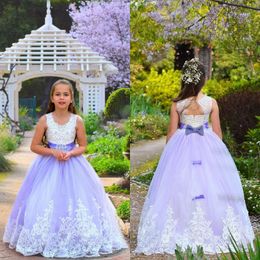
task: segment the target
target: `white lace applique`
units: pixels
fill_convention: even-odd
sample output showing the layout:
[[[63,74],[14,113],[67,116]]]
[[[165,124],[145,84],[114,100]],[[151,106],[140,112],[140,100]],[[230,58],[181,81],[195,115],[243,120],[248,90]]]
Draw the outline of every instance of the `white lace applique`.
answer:
[[[43,248],[44,244],[44,243],[48,237],[50,232],[49,227],[50,229],[50,224],[51,218],[53,211],[53,201],[48,202],[48,206],[44,211],[44,212],[43,216],[37,216],[36,221],[31,230],[27,228],[22,228],[17,243],[16,249],[20,252],[24,252],[28,255],[34,254],[34,252],[41,252]]]
[[[228,252],[228,245],[231,245],[228,229],[232,232],[238,244],[243,243],[245,247],[249,243],[254,240],[254,234],[251,227],[250,222],[246,225],[242,225],[240,218],[234,214],[234,210],[230,207],[227,208],[226,214],[222,221],[224,223],[222,235],[215,235],[210,222],[207,218],[202,208],[197,204],[190,220],[187,224],[185,231],[177,231],[178,221],[175,217],[172,208],[168,206],[166,217],[165,224],[160,233],[157,224],[160,223],[161,219],[158,215],[152,214],[153,206],[144,207],[144,212],[140,223],[138,237],[138,244],[135,253],[143,253],[147,255],[155,253],[167,253],[174,254],[177,245],[181,247],[184,251],[189,245],[193,251],[197,251],[197,246],[202,246],[204,251],[209,253],[222,252]],[[244,238],[240,235],[244,233]]]
[[[86,256],[98,256],[102,253],[110,253],[114,250],[127,247],[125,242],[118,228],[117,223],[113,223],[108,215],[100,214],[100,220],[101,226],[99,230],[95,224],[92,215],[84,205],[80,199],[78,199],[75,210],[72,205],[72,199],[69,203],[66,217],[61,217],[57,223],[59,230],[50,230],[53,225],[52,221],[53,209],[53,201],[50,201],[42,216],[38,216],[34,224],[31,229],[18,225],[15,221],[7,224],[4,239],[5,242],[9,242],[11,247],[16,247],[16,250],[26,256],[40,253],[46,257],[66,257],[74,258]],[[12,238],[13,235],[18,238],[15,242]]]
[[[53,118],[52,113],[48,113],[50,114],[46,114],[47,122],[47,128],[46,133],[47,141],[48,141],[55,144],[68,144],[73,143],[76,135],[76,127],[77,115],[71,113],[71,115],[69,121],[65,124],[61,125],[56,123]]]
[[[169,253],[174,253],[174,251],[172,249],[171,243],[177,238],[175,238],[177,221],[175,218],[175,216],[172,208],[168,206],[166,216],[166,221],[165,225],[163,229],[162,242],[162,250]]]
[[[192,246],[192,249],[196,250],[197,246],[202,245],[204,246],[204,250],[206,251],[210,251],[215,250],[213,246],[216,242],[217,238],[214,236],[213,231],[211,227],[211,222],[206,219],[205,214],[201,207],[197,204],[195,210],[192,214],[192,218],[189,223],[187,228],[184,232],[183,240],[179,240],[181,241],[181,246],[185,248],[188,246]]]
[[[235,215],[233,208],[232,209],[229,205],[226,211],[226,216],[224,220],[223,221],[224,226],[223,229],[223,238],[225,241],[229,241],[230,239],[230,232],[236,241],[241,241],[241,227],[243,226],[241,221],[238,216]]]

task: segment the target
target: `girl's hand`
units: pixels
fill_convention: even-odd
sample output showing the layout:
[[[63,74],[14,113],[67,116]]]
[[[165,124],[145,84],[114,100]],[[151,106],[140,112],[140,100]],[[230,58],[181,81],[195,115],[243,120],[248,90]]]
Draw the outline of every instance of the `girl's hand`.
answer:
[[[55,149],[51,149],[52,151],[52,155],[58,160],[64,160],[65,153],[59,150]]]
[[[65,161],[70,159],[73,155],[73,152],[71,151],[67,152],[66,152],[63,157],[63,161],[64,159]]]

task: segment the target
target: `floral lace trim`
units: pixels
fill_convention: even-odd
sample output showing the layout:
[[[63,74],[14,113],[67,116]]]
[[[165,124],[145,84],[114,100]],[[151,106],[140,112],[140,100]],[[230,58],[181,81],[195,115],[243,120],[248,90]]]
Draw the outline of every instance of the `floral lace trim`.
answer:
[[[17,224],[15,220],[10,220],[6,228],[3,240],[9,243],[11,248],[16,248],[16,250],[26,256],[30,255],[41,254],[46,257],[67,257],[74,258],[88,256],[98,256],[101,254],[108,254],[113,252],[113,250],[117,250],[128,247],[121,234],[118,226],[102,214],[100,220],[102,228],[99,231],[93,220],[93,217],[80,200],[78,200],[76,210],[72,210],[72,204],[70,201],[68,208],[68,213],[66,217],[60,218],[59,230],[55,232],[51,230],[53,218],[52,218],[54,206],[52,201],[50,201],[42,216],[38,216],[34,224],[31,229],[25,227]]]
[[[47,140],[55,144],[68,144],[73,142],[75,138],[76,132],[76,123],[77,117],[75,114],[71,114],[69,121],[65,124],[64,125],[60,125],[55,122],[51,113],[47,114],[46,115],[47,121],[47,125],[48,127],[46,131]]]
[[[247,246],[248,243],[253,243],[254,235],[250,222],[245,227],[239,217],[240,216],[236,216],[232,207],[228,206],[225,216],[222,221],[223,223],[223,227],[222,236],[215,235],[211,226],[211,222],[205,218],[205,214],[201,207],[197,204],[187,228],[180,234],[177,228],[178,226],[178,220],[174,218],[176,217],[171,207],[167,208],[164,227],[162,228],[162,232],[158,229],[157,220],[159,224],[160,222],[157,215],[153,214],[153,207],[144,207],[144,212],[140,223],[138,235],[138,244],[135,253],[143,253],[147,255],[155,253],[166,253],[173,254],[175,253],[176,245],[180,246],[184,251],[189,245],[195,252],[198,246],[203,246],[204,252],[211,253],[220,253],[221,251],[226,252],[228,251],[228,246],[232,247],[230,239],[230,231],[238,243]]]

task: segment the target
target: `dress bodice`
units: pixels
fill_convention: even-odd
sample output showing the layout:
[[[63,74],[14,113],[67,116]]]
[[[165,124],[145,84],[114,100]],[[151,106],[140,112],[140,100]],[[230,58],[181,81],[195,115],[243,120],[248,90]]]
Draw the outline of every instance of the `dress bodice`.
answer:
[[[52,113],[47,113],[49,114],[46,114],[47,127],[46,134],[47,141],[52,143],[55,144],[60,144],[65,145],[74,142],[76,134],[76,127],[77,115],[71,113],[70,118],[68,122],[62,125],[55,122]]]
[[[188,98],[177,102],[176,107],[177,105],[177,110],[179,114],[180,118],[180,123],[187,125],[191,125],[193,127],[198,127],[206,123],[208,123],[210,112],[211,114],[212,106],[212,98],[206,95],[203,96],[203,97],[198,100],[197,101],[197,102],[201,108],[203,114],[195,115],[185,114],[184,111],[189,105],[192,99]]]

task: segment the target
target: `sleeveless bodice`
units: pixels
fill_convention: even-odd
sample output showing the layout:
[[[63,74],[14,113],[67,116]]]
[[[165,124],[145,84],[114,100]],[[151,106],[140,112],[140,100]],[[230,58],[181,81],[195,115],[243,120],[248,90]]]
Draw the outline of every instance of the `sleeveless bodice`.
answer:
[[[188,98],[177,102],[176,107],[177,105],[177,110],[179,114],[180,118],[180,123],[187,125],[191,125],[193,127],[198,127],[206,123],[208,123],[210,112],[211,114],[212,106],[212,98],[208,96],[204,95],[204,96],[197,101],[197,102],[201,108],[203,114],[197,115],[190,115],[186,114],[183,112],[189,105],[192,99]]]
[[[77,115],[71,113],[70,118],[68,122],[62,125],[55,122],[53,118],[52,113],[48,113],[47,115],[46,113],[47,124],[46,137],[48,142],[50,142],[54,144],[60,144],[65,145],[74,142],[76,134],[76,125]]]

